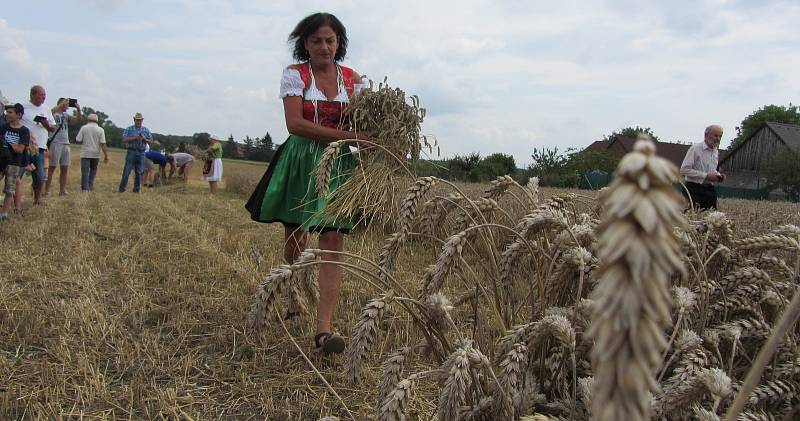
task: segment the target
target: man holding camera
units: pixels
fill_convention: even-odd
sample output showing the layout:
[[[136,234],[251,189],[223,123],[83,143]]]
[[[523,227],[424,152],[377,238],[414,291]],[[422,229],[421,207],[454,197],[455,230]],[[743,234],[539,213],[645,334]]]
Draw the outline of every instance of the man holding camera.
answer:
[[[49,141],[48,150],[50,154],[49,159],[48,177],[45,186],[45,196],[50,195],[51,183],[57,166],[60,167],[59,180],[59,193],[61,197],[68,194],[66,189],[69,165],[70,165],[70,154],[68,128],[68,124],[80,124],[82,121],[81,109],[76,99],[60,98],[56,106],[51,110],[56,124],[56,130],[51,137]],[[76,111],[71,117],[67,111],[72,106]]]
[[[717,196],[714,184],[724,181],[725,175],[717,171],[719,156],[718,148],[722,137],[723,129],[718,125],[711,125],[705,129],[704,142],[693,144],[688,150],[680,168],[680,172],[684,177],[687,190],[683,192],[696,210],[717,209]]]
[[[51,111],[44,106],[46,95],[45,89],[39,85],[34,85],[30,90],[30,101],[24,104],[24,113],[21,120],[23,125],[28,128],[32,139],[35,141],[38,147],[38,153],[34,159],[35,170],[31,173],[32,177],[32,186],[34,194],[34,205],[45,205],[41,198],[46,174],[44,163],[44,158],[47,151],[47,147],[46,143],[50,133],[56,131],[56,124]]]
[[[123,131],[122,138],[122,142],[127,151],[123,172],[118,191],[121,193],[125,191],[130,173],[132,169],[135,171],[134,192],[139,194],[142,180],[143,163],[146,145],[153,143],[151,132],[147,128],[142,125],[143,121],[143,115],[137,112],[134,116],[134,125],[130,126]]]

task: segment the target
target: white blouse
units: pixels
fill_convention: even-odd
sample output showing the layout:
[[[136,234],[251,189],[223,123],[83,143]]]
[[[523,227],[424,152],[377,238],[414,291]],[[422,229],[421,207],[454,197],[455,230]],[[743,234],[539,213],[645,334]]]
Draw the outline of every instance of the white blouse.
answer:
[[[311,85],[304,95],[304,91],[305,85],[298,70],[293,68],[285,68],[281,77],[279,98],[282,99],[288,96],[300,96],[309,101],[329,101],[324,93],[316,87],[313,72],[311,74]],[[344,103],[349,103],[349,98],[344,84],[340,82],[337,95],[334,101]],[[354,93],[358,93],[363,89],[368,86],[368,82],[362,78],[362,81],[367,83],[354,84]]]

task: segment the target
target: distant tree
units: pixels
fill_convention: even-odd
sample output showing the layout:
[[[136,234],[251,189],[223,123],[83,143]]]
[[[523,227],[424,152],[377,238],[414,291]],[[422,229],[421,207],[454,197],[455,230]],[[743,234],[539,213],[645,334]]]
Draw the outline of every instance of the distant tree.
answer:
[[[238,147],[236,143],[232,134],[231,134],[225,143],[223,147],[223,155],[227,158],[237,158],[238,151]]]
[[[192,143],[199,147],[199,148],[204,150],[208,148],[210,141],[210,134],[205,132],[197,133],[192,135]]]
[[[249,160],[251,159],[253,152],[255,148],[255,143],[253,139],[248,136],[246,136],[243,142],[244,144],[244,157]]]
[[[271,137],[267,132],[263,138],[256,138],[252,149],[250,154],[248,154],[248,159],[256,161],[261,161],[266,162],[270,161],[274,153],[273,145]]]
[[[792,151],[785,153],[776,154],[774,158],[767,164],[767,188],[771,190],[779,188],[785,192],[791,201],[796,202],[800,201],[800,155]]]
[[[481,160],[480,154],[474,152],[464,156],[457,155],[446,161],[447,171],[448,174],[451,179],[460,180],[467,180],[470,173],[477,169],[477,167]]]
[[[506,175],[515,175],[517,170],[515,161],[512,155],[500,153],[494,153],[482,159],[476,169],[477,170],[477,174],[470,173],[469,181],[486,181],[494,179],[499,176]]]
[[[655,141],[659,141],[659,138],[655,134],[650,127],[644,128],[637,126],[635,127],[627,127],[620,130],[612,132],[609,136],[603,136],[605,141],[612,140],[619,136],[624,137],[636,139],[640,133],[646,134],[652,137]]]
[[[261,140],[262,148],[270,150],[274,150],[274,145],[270,134],[267,132]]]
[[[95,110],[90,107],[82,107],[82,118],[80,122],[76,124],[68,124],[68,132],[71,142],[75,142],[76,135],[82,126],[88,123],[88,114],[96,114],[98,117],[98,125],[104,128],[106,133],[106,141],[109,146],[116,147],[121,147],[121,134],[123,129],[118,127],[109,119],[107,114],[99,110]]]
[[[580,183],[581,177],[586,173],[595,170],[599,170],[609,174],[614,172],[619,163],[620,159],[603,152],[582,150],[569,153],[567,161],[561,179],[561,183],[566,187],[577,187]]]
[[[539,183],[543,186],[559,186],[561,182],[561,177],[569,160],[567,155],[559,152],[557,147],[552,149],[548,148],[539,149],[535,147],[531,157],[533,162],[528,167],[528,175],[531,177],[539,177]],[[571,148],[566,151],[571,151]]]
[[[763,126],[767,122],[774,122],[800,125],[800,111],[798,107],[789,103],[789,106],[767,105],[755,111],[743,119],[740,126],[736,127],[737,134],[728,150],[731,150]]]

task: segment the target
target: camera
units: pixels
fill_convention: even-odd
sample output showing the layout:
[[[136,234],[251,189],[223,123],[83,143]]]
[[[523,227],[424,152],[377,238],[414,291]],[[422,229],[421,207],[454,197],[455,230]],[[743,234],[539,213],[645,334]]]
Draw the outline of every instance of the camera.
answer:
[[[46,117],[38,115],[33,118],[33,120],[36,122],[41,124],[42,122],[47,120]]]
[[[73,98],[69,98],[69,107],[77,107],[78,103],[78,100]]]

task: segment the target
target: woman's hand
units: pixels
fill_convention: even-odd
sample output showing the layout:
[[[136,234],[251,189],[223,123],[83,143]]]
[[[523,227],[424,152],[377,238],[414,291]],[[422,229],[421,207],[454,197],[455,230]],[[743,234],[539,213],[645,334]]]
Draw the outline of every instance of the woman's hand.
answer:
[[[352,139],[357,139],[348,142],[349,145],[355,146],[361,151],[369,150],[375,147],[367,143],[362,142],[358,142],[358,140],[361,140],[376,143],[372,133],[368,131],[360,131],[358,132],[352,132]]]

